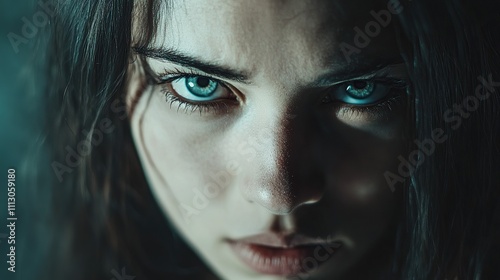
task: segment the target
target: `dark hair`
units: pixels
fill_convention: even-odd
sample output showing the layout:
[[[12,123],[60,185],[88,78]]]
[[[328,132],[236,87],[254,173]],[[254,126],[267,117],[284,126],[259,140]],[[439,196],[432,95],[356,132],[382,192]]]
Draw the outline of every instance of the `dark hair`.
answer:
[[[121,275],[123,268],[128,275],[134,275],[142,279],[157,279],[168,276],[178,279],[185,274],[196,275],[196,269],[184,269],[176,264],[189,263],[194,256],[182,242],[174,242],[178,238],[175,230],[167,224],[152,196],[143,174],[132,140],[124,99],[126,75],[131,59],[130,53],[132,13],[135,4],[145,27],[138,40],[151,40],[159,4],[148,1],[137,3],[130,1],[57,1],[54,7],[56,12],[51,22],[51,29],[45,33],[47,73],[44,100],[46,105],[45,142],[50,153],[51,177],[44,179],[51,188],[51,206],[53,210],[49,223],[53,226],[51,235],[53,260],[45,270],[46,279],[67,279],[69,275],[74,279],[112,279],[114,270]],[[103,122],[111,123],[111,132],[98,131]],[[84,149],[77,151],[83,142],[91,149],[88,154]],[[100,134],[102,138],[97,145],[92,141],[99,137],[93,134]]]
[[[498,88],[489,94],[487,87],[478,88],[483,79],[500,81],[500,35],[498,31],[500,24],[500,4],[493,1],[412,1],[400,19],[412,52],[407,55],[407,64],[411,74],[415,96],[416,125],[415,132],[416,139],[432,139],[432,131],[437,128],[443,129],[447,139],[443,144],[437,144],[434,154],[426,158],[424,163],[416,170],[411,179],[411,186],[407,191],[407,227],[405,233],[407,237],[407,255],[401,256],[405,261],[402,279],[485,279],[497,279],[500,273],[495,265],[500,263],[498,246],[500,239],[499,223],[500,219],[500,174],[497,170],[500,163],[500,117]],[[465,106],[476,102],[480,104],[462,116],[462,120],[452,119],[449,113],[456,103]],[[475,98],[477,94],[490,96],[483,100]]]
[[[141,20],[141,35],[137,43],[147,44],[154,37],[158,13],[166,7],[158,1],[107,0],[79,1],[66,0],[55,3],[55,14],[45,37],[46,74],[43,95],[45,114],[44,144],[49,154],[51,176],[43,177],[50,192],[52,244],[48,246],[53,251],[46,272],[50,279],[111,279],[113,270],[120,272],[124,266],[129,275],[135,275],[140,279],[195,279],[207,269],[180,239],[163,215],[151,194],[133,144],[124,101],[127,73],[131,59],[132,19]],[[432,139],[432,130],[440,127],[448,138],[444,143],[436,144],[435,150],[411,176],[409,186],[402,189],[405,199],[405,211],[399,228],[394,262],[391,272],[395,279],[489,279],[500,276],[495,264],[500,263],[499,231],[500,159],[500,117],[498,91],[493,92],[468,116],[463,118],[459,128],[455,129],[444,117],[445,112],[474,93],[481,82],[477,77],[500,79],[500,23],[500,4],[492,1],[414,0],[402,3],[404,10],[399,16],[398,34],[402,43],[402,54],[409,70],[414,102],[415,121],[412,133],[416,139]],[[94,133],[108,119],[114,129],[109,133],[102,133],[102,141],[70,166],[65,162],[71,150]],[[134,5],[141,14],[133,18]],[[486,87],[480,93],[487,94]]]

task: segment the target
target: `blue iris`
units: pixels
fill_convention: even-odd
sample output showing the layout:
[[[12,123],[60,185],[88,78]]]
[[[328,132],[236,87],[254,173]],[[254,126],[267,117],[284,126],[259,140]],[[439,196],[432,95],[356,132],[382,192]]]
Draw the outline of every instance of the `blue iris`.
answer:
[[[351,97],[358,99],[363,99],[368,97],[375,92],[374,91],[375,86],[373,82],[361,81],[356,81],[351,83],[347,86],[346,91]]]
[[[190,93],[198,97],[209,97],[215,93],[218,87],[218,83],[206,77],[189,77],[185,78],[185,84]]]
[[[372,104],[375,104],[386,97],[391,91],[392,87],[383,82],[376,81],[360,80],[355,80],[353,81],[345,82],[337,86],[332,93],[333,98],[347,104],[357,105],[364,106]]]

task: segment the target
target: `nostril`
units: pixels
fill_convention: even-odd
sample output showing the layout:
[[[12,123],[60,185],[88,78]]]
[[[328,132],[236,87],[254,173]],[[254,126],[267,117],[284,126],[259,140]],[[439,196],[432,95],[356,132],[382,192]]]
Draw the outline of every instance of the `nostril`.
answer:
[[[298,202],[293,204],[293,208],[288,212],[291,213],[297,209],[304,206],[308,205],[312,205],[318,203],[321,199],[323,196],[322,194],[318,194],[308,200],[303,199],[299,199]]]
[[[299,208],[300,208],[306,205],[311,205],[318,202],[320,200],[311,200],[311,201],[300,203],[293,204],[289,205],[273,205],[270,207],[266,207],[268,211],[275,215],[283,216],[285,215],[289,215],[291,214]]]
[[[288,184],[287,186],[271,186],[263,187],[263,186],[252,188],[247,188],[245,197],[247,201],[258,204],[259,206],[263,207],[273,214],[278,215],[288,215],[298,208],[304,205],[308,205],[316,203],[322,199],[322,193],[316,192],[310,192],[291,188]]]

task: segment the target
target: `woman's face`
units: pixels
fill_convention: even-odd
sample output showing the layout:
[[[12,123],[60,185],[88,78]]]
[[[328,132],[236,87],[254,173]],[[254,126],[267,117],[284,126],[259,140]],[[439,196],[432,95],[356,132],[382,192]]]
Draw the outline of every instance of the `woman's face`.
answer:
[[[129,70],[128,100],[133,137],[153,194],[166,214],[186,240],[216,274],[225,279],[281,279],[295,275],[296,279],[332,279],[356,271],[368,271],[374,260],[384,259],[399,207],[400,200],[384,178],[384,173],[398,164],[397,156],[404,153],[404,129],[406,125],[406,74],[395,37],[392,22],[403,7],[396,2],[350,1],[307,1],[187,0],[172,1],[162,14],[157,38],[146,48],[136,49],[145,60],[135,59]],[[388,24],[369,27],[372,35],[366,35],[365,26],[371,22],[378,23],[376,13]],[[145,83],[148,74],[155,83]],[[363,39],[355,27],[365,34]]]

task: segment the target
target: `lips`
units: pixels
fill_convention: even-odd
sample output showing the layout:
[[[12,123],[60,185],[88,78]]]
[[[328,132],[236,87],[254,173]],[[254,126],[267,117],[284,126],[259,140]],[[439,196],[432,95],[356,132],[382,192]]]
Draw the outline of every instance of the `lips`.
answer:
[[[302,235],[294,234],[285,235],[276,233],[265,233],[244,238],[232,240],[227,240],[234,253],[247,265],[254,270],[260,273],[271,275],[289,276],[301,273],[309,272],[327,261],[340,247],[342,243],[336,242],[328,242],[327,240],[316,238],[310,238]]]

